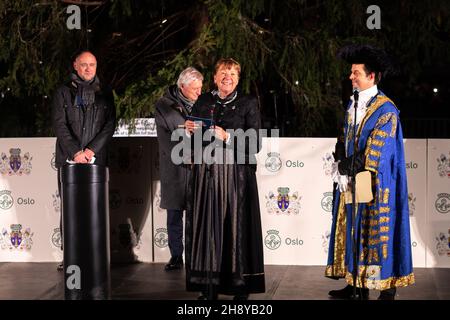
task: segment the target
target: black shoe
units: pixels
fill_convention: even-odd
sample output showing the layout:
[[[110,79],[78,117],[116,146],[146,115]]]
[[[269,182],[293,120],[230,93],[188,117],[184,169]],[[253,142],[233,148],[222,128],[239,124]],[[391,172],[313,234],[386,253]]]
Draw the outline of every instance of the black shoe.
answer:
[[[378,299],[379,300],[395,300],[396,290],[396,288],[389,288],[391,289],[383,290],[381,291],[379,296]]]
[[[169,261],[165,266],[165,271],[177,270],[182,268],[183,266],[183,261],[182,257],[172,257]]]
[[[58,264],[57,267],[57,271],[63,271],[64,267],[63,261],[62,263]]]
[[[248,300],[249,295],[247,294],[238,294],[240,295],[235,295],[233,298],[233,300],[238,301],[244,301]]]
[[[215,291],[213,294],[212,299],[207,298],[209,297],[209,296],[207,292],[202,292],[198,298],[196,299],[199,300],[218,300],[218,295]]]
[[[349,285],[348,284],[345,288],[338,290],[332,290],[328,293],[331,297],[339,299],[352,299],[353,295],[353,286]],[[357,299],[367,300],[369,296],[369,289],[365,288],[356,288],[356,291]]]
[[[203,293],[201,294],[200,295],[197,299],[198,300],[207,300],[207,295],[206,297]]]

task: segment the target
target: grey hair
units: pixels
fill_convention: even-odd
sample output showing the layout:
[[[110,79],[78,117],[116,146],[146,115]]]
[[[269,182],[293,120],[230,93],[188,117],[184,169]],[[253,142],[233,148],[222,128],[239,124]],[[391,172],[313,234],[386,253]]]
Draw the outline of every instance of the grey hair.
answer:
[[[181,72],[177,81],[177,85],[180,89],[182,85],[187,85],[191,82],[195,80],[198,80],[203,81],[204,78],[202,74],[196,69],[192,67],[188,67]]]

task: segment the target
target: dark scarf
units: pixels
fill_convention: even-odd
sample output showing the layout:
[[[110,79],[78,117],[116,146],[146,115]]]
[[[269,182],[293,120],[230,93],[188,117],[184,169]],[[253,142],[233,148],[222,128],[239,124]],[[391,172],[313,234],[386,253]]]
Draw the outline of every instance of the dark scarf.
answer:
[[[191,113],[194,102],[190,100],[183,95],[181,91],[178,87],[176,87],[175,92],[177,100],[179,100],[181,103],[185,108],[189,115]]]
[[[84,109],[93,105],[95,101],[95,93],[100,90],[100,83],[98,78],[96,75],[91,81],[86,81],[80,78],[76,73],[72,73],[71,76],[72,85],[77,89],[77,93],[75,103],[74,105],[82,106]]]

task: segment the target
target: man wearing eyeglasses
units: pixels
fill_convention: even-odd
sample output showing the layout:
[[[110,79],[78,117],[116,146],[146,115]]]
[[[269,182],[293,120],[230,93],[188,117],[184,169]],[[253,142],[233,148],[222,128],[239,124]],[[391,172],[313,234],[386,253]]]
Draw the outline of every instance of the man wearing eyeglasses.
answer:
[[[57,138],[56,145],[56,166],[58,170],[58,177],[60,169],[66,163],[75,163],[107,165],[107,146],[115,130],[115,110],[112,92],[101,84],[96,74],[97,68],[97,58],[89,51],[81,51],[75,55],[73,62],[74,71],[70,74],[70,80],[58,88],[53,96],[52,115],[53,128]],[[62,270],[62,265],[58,265],[58,270]],[[60,182],[58,178],[58,187],[60,192]],[[61,236],[63,231],[61,226]]]

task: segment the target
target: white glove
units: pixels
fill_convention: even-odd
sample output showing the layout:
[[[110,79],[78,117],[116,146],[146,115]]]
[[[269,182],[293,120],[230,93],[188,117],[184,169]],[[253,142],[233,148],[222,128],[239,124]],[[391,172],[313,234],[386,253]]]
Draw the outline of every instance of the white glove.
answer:
[[[346,175],[342,175],[338,174],[338,185],[340,192],[346,192],[348,190],[349,180],[348,176]]]
[[[340,175],[338,170],[338,166],[339,160],[338,162],[334,162],[332,165],[332,170],[331,175],[333,182],[338,184],[338,189],[339,187],[340,192],[344,192],[348,190],[348,187],[349,179],[347,175]]]

